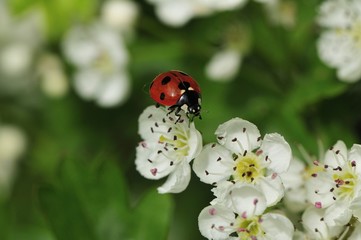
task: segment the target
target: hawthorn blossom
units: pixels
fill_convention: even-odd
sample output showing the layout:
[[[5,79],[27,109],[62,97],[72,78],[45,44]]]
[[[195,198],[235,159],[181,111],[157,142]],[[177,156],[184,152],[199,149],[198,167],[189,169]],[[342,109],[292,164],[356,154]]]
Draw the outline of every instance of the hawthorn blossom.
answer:
[[[322,3],[319,9],[318,24],[325,29],[321,34],[317,44],[318,52],[320,58],[327,66],[337,69],[337,75],[340,80],[348,82],[354,82],[360,79],[361,75],[361,1],[357,0],[327,0]]]
[[[133,29],[136,20],[138,16],[139,12],[137,4],[133,1],[125,0],[106,0],[102,6],[101,13],[101,18],[104,23],[109,26],[122,33],[127,33]]]
[[[67,60],[75,66],[74,83],[74,88],[81,97],[87,100],[94,100],[100,107],[112,107],[123,103],[128,97],[130,89],[130,80],[127,71],[128,57],[128,53],[121,36],[116,31],[101,24],[95,23],[95,24],[84,26],[76,26],[70,29],[66,35],[63,44],[64,53]]]
[[[200,16],[206,16],[213,13],[217,11],[232,10],[236,8],[242,7],[248,0],[227,0],[223,1],[205,0],[148,0],[150,3],[155,5],[155,11],[159,19],[164,23],[171,26],[176,27],[180,27],[184,25],[192,19],[192,18]]]
[[[350,150],[347,150],[345,143],[341,141],[337,141],[337,143],[326,152],[323,163],[319,162],[314,163],[321,169],[312,176],[306,183],[308,200],[317,208],[324,210],[324,214],[322,217],[327,225],[331,227],[348,224],[352,216],[359,218],[361,217],[361,145],[355,143]]]
[[[187,187],[191,177],[191,168],[189,163],[198,155],[202,148],[202,137],[200,133],[195,127],[194,122],[190,122],[183,111],[180,112],[181,116],[180,120],[177,122],[178,117],[174,113],[168,114],[168,110],[162,107],[148,106],[139,117],[139,134],[143,140],[141,141],[136,149],[136,161],[135,159],[136,168],[143,177],[150,179],[159,179],[168,176],[168,178],[164,184],[158,188],[158,193],[177,193],[183,191]]]
[[[314,208],[313,205],[305,210],[302,216],[302,224],[308,237],[311,239],[320,239],[325,240],[330,239],[339,235],[342,231],[343,230],[343,226],[334,226],[332,227],[328,226],[324,219],[325,210],[323,209]]]
[[[292,157],[291,148],[281,135],[277,133],[267,134],[262,139],[258,129],[254,124],[240,118],[234,118],[218,126],[215,133],[217,137],[218,143],[211,143],[206,145],[193,163],[193,169],[201,181],[216,186],[213,191],[216,196],[216,202],[221,202],[228,206],[232,203],[229,193],[236,187],[243,184],[248,184],[256,186],[263,191],[267,201],[268,207],[275,204],[284,196],[284,188],[279,174],[286,171],[288,168]]]
[[[266,239],[280,239],[285,240],[292,239],[294,228],[290,220],[286,217],[280,214],[270,212],[264,213],[267,207],[266,197],[264,195],[259,189],[251,185],[244,185],[234,188],[231,194],[233,195],[233,204],[229,207],[218,204],[208,206],[202,210],[198,218],[198,222],[200,231],[203,236],[209,239],[255,239],[259,240]]]
[[[27,143],[26,137],[24,133],[21,129],[17,127],[12,125],[2,124],[0,127],[0,195],[6,195],[8,192],[15,176],[18,161],[25,151]]]
[[[43,42],[44,29],[43,28],[43,20],[39,11],[30,11],[21,15],[13,15],[8,7],[6,1],[0,1],[0,91],[7,94],[12,93],[22,95],[30,89],[35,90],[35,80],[36,75],[33,70],[34,64],[41,49]]]
[[[206,66],[205,70],[208,77],[213,80],[218,81],[228,81],[233,79],[240,69],[243,57],[241,52],[235,49],[225,49],[227,50],[222,50],[216,53],[210,60]]]

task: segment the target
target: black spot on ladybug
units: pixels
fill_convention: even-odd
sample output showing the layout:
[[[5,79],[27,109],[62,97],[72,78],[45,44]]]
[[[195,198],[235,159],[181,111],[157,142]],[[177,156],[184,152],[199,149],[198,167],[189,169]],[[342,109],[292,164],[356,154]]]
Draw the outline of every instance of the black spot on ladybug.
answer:
[[[171,77],[167,76],[163,78],[161,82],[162,85],[166,85],[167,84],[171,81]]]
[[[165,99],[165,93],[162,92],[160,95],[160,99],[163,100]]]
[[[183,81],[178,84],[178,88],[181,90],[188,90],[190,87],[190,83],[185,81]]]

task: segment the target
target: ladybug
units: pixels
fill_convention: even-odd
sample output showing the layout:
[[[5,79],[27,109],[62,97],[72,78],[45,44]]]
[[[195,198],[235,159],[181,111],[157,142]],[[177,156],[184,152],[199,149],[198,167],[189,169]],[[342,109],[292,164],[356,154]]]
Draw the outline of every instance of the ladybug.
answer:
[[[200,110],[201,112],[201,90],[197,82],[192,77],[185,73],[177,70],[173,70],[166,72],[162,73],[155,77],[151,84],[149,89],[150,95],[156,102],[160,104],[165,106],[169,106],[170,113],[174,111],[176,116],[178,116],[177,122],[180,118],[180,114],[178,113],[182,110],[186,111],[187,117],[193,116],[190,118],[192,119],[197,115],[201,120]]]

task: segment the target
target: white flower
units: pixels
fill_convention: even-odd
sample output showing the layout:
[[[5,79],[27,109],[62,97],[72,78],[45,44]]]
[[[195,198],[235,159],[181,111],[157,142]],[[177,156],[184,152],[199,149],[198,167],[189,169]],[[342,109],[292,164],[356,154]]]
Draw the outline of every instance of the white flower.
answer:
[[[109,0],[104,3],[102,7],[101,12],[102,21],[106,24],[122,32],[127,32],[132,29],[135,22],[138,16],[138,8],[137,4],[133,1],[123,0]]]
[[[177,193],[183,191],[188,185],[191,175],[191,169],[189,163],[198,155],[202,148],[202,138],[200,133],[195,129],[194,122],[190,122],[183,112],[181,112],[181,120],[176,122],[178,117],[173,113],[167,115],[167,110],[162,107],[148,106],[139,117],[139,133],[142,139],[137,148],[135,161],[137,170],[146,178],[151,179],[159,179],[168,176],[167,181],[157,190],[161,193]]]
[[[266,2],[265,4],[265,8],[268,16],[270,20],[273,24],[282,26],[286,28],[286,29],[290,29],[294,27],[296,23],[296,10],[297,5],[294,1],[284,0],[273,0],[275,1]]]
[[[238,72],[241,66],[242,58],[242,53],[239,51],[235,49],[227,49],[221,51],[217,53],[211,58],[206,67],[205,72],[206,70],[206,75],[211,79],[217,81],[227,81],[232,80]]]
[[[329,227],[324,220],[325,209],[318,209],[311,206],[311,207],[307,208],[303,214],[302,217],[302,222],[303,226],[306,231],[309,238],[306,239],[318,239],[327,240],[337,236],[342,232],[343,228],[343,226],[337,226]]]
[[[0,128],[0,190],[1,194],[6,194],[13,180],[16,169],[17,163],[20,157],[24,153],[26,146],[26,138],[23,132],[18,128],[14,126],[8,125],[2,125]]]
[[[65,74],[62,63],[58,56],[50,53],[45,53],[47,54],[43,54],[38,63],[38,70],[40,77],[40,86],[45,94],[51,97],[58,98],[63,96],[67,93],[68,89],[68,80]]]
[[[20,91],[29,91],[29,89],[35,89],[34,78],[35,78],[35,74],[32,68],[36,59],[36,57],[42,43],[43,37],[42,19],[40,13],[35,11],[31,11],[21,15],[22,16],[13,16],[8,9],[5,1],[1,1],[0,4],[0,90],[9,93],[15,92],[16,94],[21,95]]]
[[[232,193],[234,201],[230,208],[219,204],[208,206],[202,210],[198,218],[198,222],[200,231],[203,236],[209,239],[255,239],[259,240],[264,239],[281,239],[283,240],[292,239],[294,228],[290,220],[283,215],[269,212],[263,215],[263,213],[267,206],[266,199],[263,193],[253,186],[251,185],[243,185],[233,189]]]
[[[147,1],[155,5],[156,9],[156,13],[159,19],[164,23],[171,26],[175,27],[179,27],[185,25],[188,21],[194,17],[208,15],[212,13],[217,10],[230,10],[242,6],[248,1],[244,0],[227,0],[223,1],[205,0],[149,0]]]
[[[198,177],[205,183],[216,185],[215,193],[219,202],[232,202],[228,194],[232,189],[240,184],[250,184],[259,187],[265,194],[268,207],[275,204],[284,196],[284,188],[278,174],[284,172],[288,169],[292,156],[291,150],[289,145],[282,136],[276,133],[270,134],[266,134],[262,141],[258,128],[253,124],[245,120],[238,118],[234,118],[220,125],[215,133],[217,137],[218,143],[212,143],[205,146],[203,150],[193,163],[193,168]]]
[[[361,166],[361,145],[354,144],[350,150],[348,151],[344,142],[338,141],[335,145],[326,152],[324,162],[323,170],[318,172],[306,183],[308,192],[307,193],[309,201],[317,208],[325,209],[323,218],[327,225],[331,227],[342,225],[346,225],[350,220],[352,216],[359,218],[361,217]]]
[[[94,24],[89,26],[78,26],[71,29],[67,34],[64,41],[63,48],[67,60],[75,65],[77,69],[74,78],[74,85],[75,89],[82,98],[89,100],[94,100],[99,106],[106,107],[111,107],[124,102],[128,96],[130,88],[130,84],[128,75],[126,71],[128,60],[128,54],[121,37],[113,30],[99,24]]]
[[[361,2],[357,0],[327,0],[320,7],[318,21],[319,25],[327,29],[321,34],[317,44],[319,56],[323,62],[329,66],[337,69],[338,78],[343,81],[352,82],[359,80],[361,76]]]

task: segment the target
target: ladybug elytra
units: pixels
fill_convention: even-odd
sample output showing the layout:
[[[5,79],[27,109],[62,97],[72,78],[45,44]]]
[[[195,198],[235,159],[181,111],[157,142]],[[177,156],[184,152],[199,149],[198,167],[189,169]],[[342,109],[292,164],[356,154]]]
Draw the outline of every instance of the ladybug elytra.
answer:
[[[155,77],[151,84],[149,89],[151,97],[158,103],[165,106],[169,106],[170,113],[174,111],[176,116],[180,117],[179,111],[183,110],[186,112],[187,116],[191,115],[193,120],[193,116],[199,116],[201,118],[200,114],[201,108],[201,90],[198,84],[192,77],[185,73],[177,70],[173,70],[166,72],[162,73]]]

